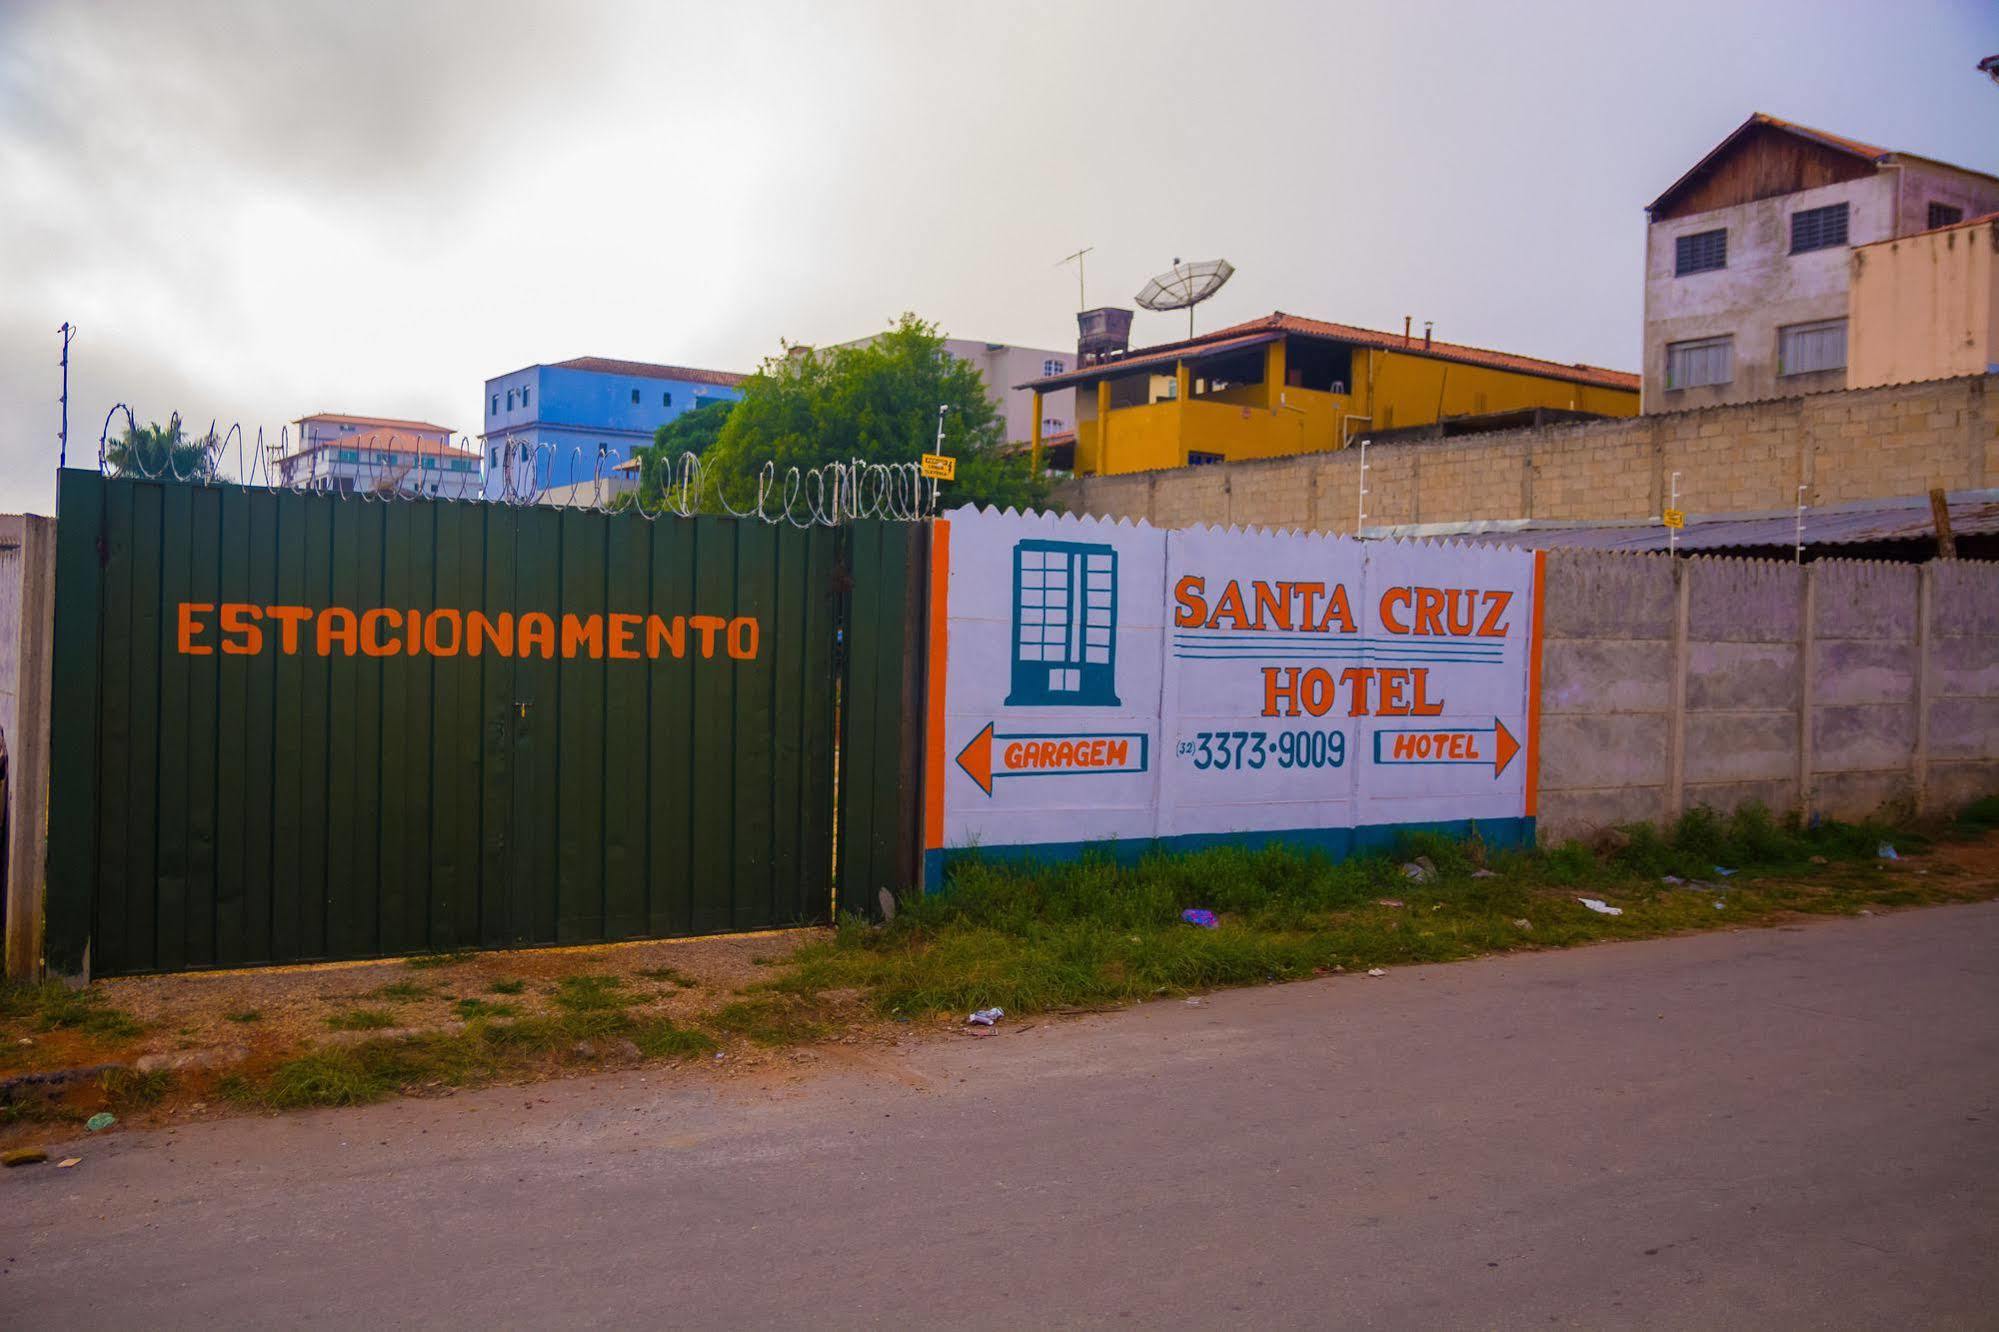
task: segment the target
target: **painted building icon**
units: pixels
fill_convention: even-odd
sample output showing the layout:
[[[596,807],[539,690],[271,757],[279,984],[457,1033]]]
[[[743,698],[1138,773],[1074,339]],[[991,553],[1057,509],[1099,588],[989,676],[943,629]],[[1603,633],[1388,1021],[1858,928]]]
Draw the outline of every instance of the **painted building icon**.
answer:
[[[1117,550],[1110,545],[1028,539],[1015,544],[1013,560],[1012,671],[1007,706],[1121,706],[1115,691],[1115,634],[1117,610]]]

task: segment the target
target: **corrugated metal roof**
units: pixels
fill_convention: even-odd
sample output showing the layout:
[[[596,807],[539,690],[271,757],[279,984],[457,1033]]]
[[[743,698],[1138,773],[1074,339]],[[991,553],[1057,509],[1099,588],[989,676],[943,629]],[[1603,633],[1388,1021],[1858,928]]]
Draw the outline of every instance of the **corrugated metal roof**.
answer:
[[[1539,520],[1489,520],[1367,528],[1364,537],[1446,537],[1478,543],[1545,549],[1574,548],[1639,552],[1668,550],[1669,531],[1657,517],[1618,523],[1582,523]],[[1931,538],[1935,534],[1929,497],[1916,495],[1804,510],[1803,541],[1806,547]],[[1798,538],[1796,510],[1747,514],[1689,515],[1676,544],[1680,551],[1792,546]],[[1947,498],[1953,531],[1958,536],[1999,533],[1999,489],[1952,492]]]

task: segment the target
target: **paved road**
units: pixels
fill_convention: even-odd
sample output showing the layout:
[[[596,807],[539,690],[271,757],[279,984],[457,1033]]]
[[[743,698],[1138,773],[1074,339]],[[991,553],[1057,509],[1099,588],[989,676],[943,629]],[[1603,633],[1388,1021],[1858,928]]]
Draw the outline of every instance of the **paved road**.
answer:
[[[1999,1321],[1999,903],[1317,981],[888,1052],[786,1084],[658,1072],[270,1120],[237,1120],[87,1142],[83,1167],[0,1175],[0,1322],[11,1326],[480,1325],[1323,1325],[1990,1326]]]

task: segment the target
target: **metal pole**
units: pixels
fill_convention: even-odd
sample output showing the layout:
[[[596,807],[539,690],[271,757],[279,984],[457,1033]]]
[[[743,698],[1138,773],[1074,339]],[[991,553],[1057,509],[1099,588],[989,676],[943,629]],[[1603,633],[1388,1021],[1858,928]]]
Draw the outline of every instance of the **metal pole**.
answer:
[[[1671,474],[1671,495],[1668,507],[1676,512],[1679,508],[1678,495],[1678,486],[1681,473],[1677,470]],[[1669,557],[1676,557],[1677,551],[1677,533],[1679,529],[1675,527],[1669,527]]]
[[[62,338],[59,446],[59,468],[66,467],[67,435],[67,414],[69,378],[69,347],[75,335],[75,327],[66,321],[58,330]]]
[[[949,404],[938,404],[938,424],[934,452],[941,456],[944,450],[944,433],[945,415],[949,408]],[[931,480],[930,513],[934,518],[938,501],[939,481],[934,476]]]

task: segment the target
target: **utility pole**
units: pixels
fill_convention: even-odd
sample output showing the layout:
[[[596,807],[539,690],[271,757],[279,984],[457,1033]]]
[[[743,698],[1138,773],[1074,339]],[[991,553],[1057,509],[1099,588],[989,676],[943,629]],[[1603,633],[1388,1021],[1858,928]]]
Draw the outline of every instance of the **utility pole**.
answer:
[[[1095,247],[1085,247],[1058,262],[1057,267],[1073,262],[1077,265],[1079,288],[1079,312],[1087,308],[1086,291],[1084,281],[1084,258]]]
[[[60,361],[61,371],[60,421],[59,434],[59,468],[66,467],[67,435],[67,416],[69,377],[69,349],[76,332],[75,326],[66,321],[59,330],[62,340],[62,348]]]

